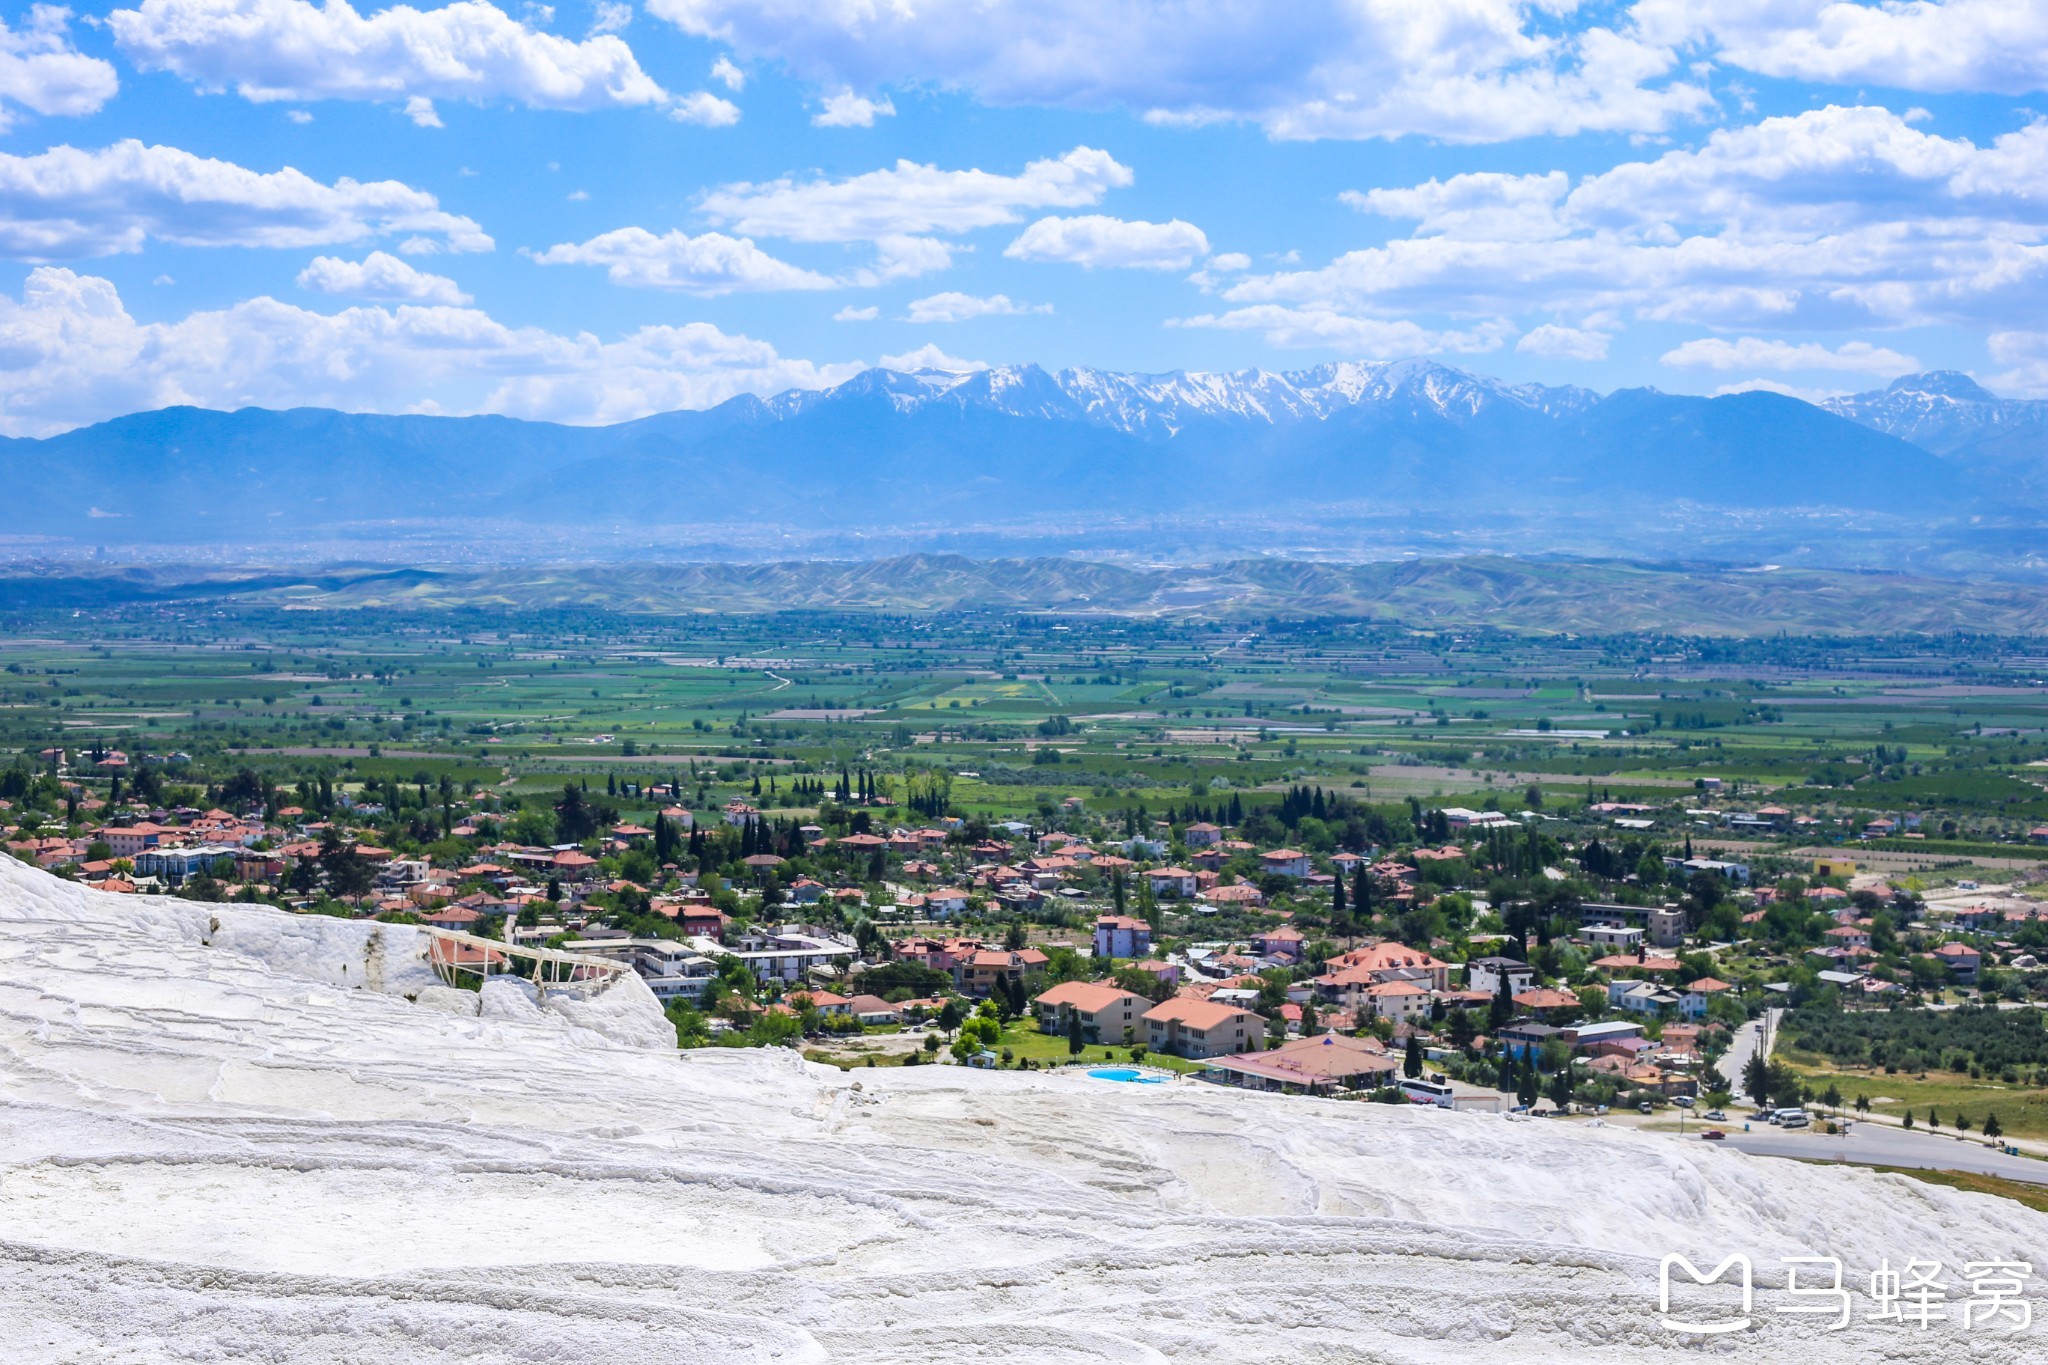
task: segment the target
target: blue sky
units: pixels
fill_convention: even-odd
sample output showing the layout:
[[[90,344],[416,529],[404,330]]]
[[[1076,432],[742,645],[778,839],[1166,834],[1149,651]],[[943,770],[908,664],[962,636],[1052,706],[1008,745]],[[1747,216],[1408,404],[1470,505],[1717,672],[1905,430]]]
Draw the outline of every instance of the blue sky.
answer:
[[[701,0],[321,6],[298,0],[136,0],[100,8],[11,7],[0,48],[0,432],[34,435],[170,402],[514,414],[600,422],[840,379],[866,365],[1045,363],[1136,370],[1268,368],[1417,355],[1519,380],[1703,392],[1763,384],[1807,395],[1868,389],[1917,368],[1964,368],[2005,393],[2048,393],[2042,281],[2048,269],[2048,127],[2034,112],[2048,78],[2048,0],[1858,4],[1840,0],[1540,0]]]

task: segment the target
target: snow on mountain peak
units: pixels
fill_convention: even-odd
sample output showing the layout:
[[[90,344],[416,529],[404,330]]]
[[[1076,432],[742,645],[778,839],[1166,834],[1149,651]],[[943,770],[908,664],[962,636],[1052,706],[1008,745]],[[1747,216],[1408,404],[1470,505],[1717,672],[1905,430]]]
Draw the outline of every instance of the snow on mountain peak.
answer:
[[[1174,371],[1152,375],[1073,367],[1050,374],[1036,364],[1007,365],[976,371],[866,371],[836,388],[779,404],[777,410],[789,415],[832,397],[886,396],[898,412],[908,413],[939,403],[984,407],[1015,416],[1055,417],[1087,421],[1129,433],[1173,435],[1197,420],[1271,425],[1327,419],[1348,409],[1383,404],[1467,421],[1495,403],[1549,412],[1579,409],[1596,397],[1586,390],[1507,384],[1419,358],[1390,361],[1340,361],[1290,373],[1255,369],[1231,372]]]

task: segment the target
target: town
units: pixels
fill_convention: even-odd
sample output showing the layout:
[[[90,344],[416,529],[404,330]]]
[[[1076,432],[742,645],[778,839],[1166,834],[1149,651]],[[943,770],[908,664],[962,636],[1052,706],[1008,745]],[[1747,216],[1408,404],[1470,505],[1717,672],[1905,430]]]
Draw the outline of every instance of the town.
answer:
[[[1914,779],[1937,751],[1923,733],[1797,761],[1846,774],[1839,790],[1807,777],[1760,779],[1758,756],[1721,743],[1783,726],[1764,705],[1740,703],[1710,747],[1694,748],[1695,729],[1635,736],[1634,707],[1572,713],[1603,681],[1447,690],[1487,701],[1478,726],[1516,736],[1506,775],[1481,770],[1493,737],[1461,744],[1469,770],[1423,769],[1454,801],[1402,791],[1407,733],[1317,721],[1312,698],[1225,725],[1051,704],[1051,688],[970,731],[947,727],[957,704],[772,708],[713,696],[678,738],[532,736],[381,757],[377,741],[312,749],[219,740],[194,710],[172,742],[212,748],[203,758],[59,702],[64,726],[120,740],[28,747],[0,776],[0,810],[13,856],[102,891],[269,903],[299,912],[430,925],[451,983],[531,970],[533,948],[640,976],[669,1013],[680,1046],[786,1046],[834,1066],[1082,1067],[1109,1081],[1195,1081],[1306,1095],[1545,1115],[1672,1118],[1801,1107],[2026,1138],[2038,1132],[2048,1061],[2035,1006],[2048,997],[2045,827],[2011,801],[1987,813]],[[1805,1047],[1827,1020],[1939,1008],[1956,1020],[2019,1005],[2035,1036],[1986,1071],[1968,1042],[1846,1067]],[[323,728],[364,724],[354,699],[397,683],[384,666],[340,676],[331,658],[294,687]],[[2002,738],[1973,717],[1952,726],[1997,763],[2041,764],[2018,727]],[[1165,761],[1195,775],[1179,789],[1102,786],[1103,774]],[[807,684],[797,664],[743,660],[721,670]],[[1613,759],[1648,751],[1662,774],[1689,761],[1688,779],[1646,778]],[[1028,788],[989,785],[1006,749],[1023,757]],[[1889,772],[1934,799],[1869,802]],[[1300,644],[1276,640],[1264,667],[1300,674]],[[1783,1015],[1769,1059],[1738,1036]],[[434,732],[409,715],[382,742],[416,746]],[[1599,779],[1557,773],[1590,752],[1610,758]],[[1200,695],[1181,661],[1155,687]],[[1090,789],[1060,795],[1057,779],[1085,762]],[[2007,688],[1990,694],[2004,710],[2048,702]],[[67,675],[49,654],[10,677]],[[1359,753],[1361,777],[1344,781],[1332,758]],[[965,671],[938,690],[990,688]],[[236,683],[284,691],[274,671]]]

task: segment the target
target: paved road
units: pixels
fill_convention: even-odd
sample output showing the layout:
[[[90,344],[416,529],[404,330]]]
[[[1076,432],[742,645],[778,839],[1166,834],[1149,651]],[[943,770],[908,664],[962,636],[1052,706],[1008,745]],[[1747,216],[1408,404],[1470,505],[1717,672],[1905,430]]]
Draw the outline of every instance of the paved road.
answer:
[[[1971,1172],[2038,1184],[2048,1184],[2048,1161],[2010,1156],[1983,1146],[1981,1139],[1959,1140],[1913,1132],[1881,1124],[1853,1123],[1845,1135],[1829,1136],[1811,1129],[1784,1131],[1760,1122],[1744,1133],[1738,1122],[1720,1126],[1729,1136],[1720,1144],[1754,1154],[1877,1165]],[[1686,1141],[1700,1141],[1689,1133]]]
[[[1742,1075],[1751,1055],[1757,1047],[1763,1021],[1753,1020],[1740,1026],[1733,1035],[1730,1046],[1716,1064],[1716,1068],[1724,1079],[1729,1090],[1738,1094],[1742,1093]],[[1774,1042],[1778,1020],[1784,1011],[1780,1008],[1766,1011]]]

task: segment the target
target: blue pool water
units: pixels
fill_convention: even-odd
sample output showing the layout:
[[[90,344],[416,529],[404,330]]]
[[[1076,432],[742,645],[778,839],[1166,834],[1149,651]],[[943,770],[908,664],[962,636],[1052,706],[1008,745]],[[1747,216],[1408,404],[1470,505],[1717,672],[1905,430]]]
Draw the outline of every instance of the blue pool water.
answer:
[[[1099,1068],[1088,1071],[1091,1077],[1110,1081],[1146,1084],[1163,1084],[1166,1078],[1147,1074],[1132,1068]]]

